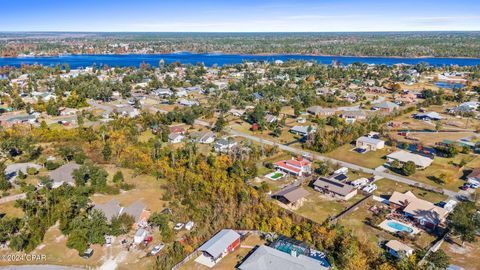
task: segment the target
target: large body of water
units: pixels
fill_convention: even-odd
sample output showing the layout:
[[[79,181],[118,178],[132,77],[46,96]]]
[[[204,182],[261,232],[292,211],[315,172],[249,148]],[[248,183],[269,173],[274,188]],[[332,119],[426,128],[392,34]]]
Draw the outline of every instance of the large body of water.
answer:
[[[336,56],[287,55],[249,55],[227,54],[207,54],[185,53],[174,53],[170,54],[159,54],[151,55],[139,54],[117,55],[70,55],[54,57],[28,57],[6,58],[0,58],[0,66],[19,66],[23,64],[40,64],[46,66],[52,66],[67,63],[73,68],[86,67],[94,64],[99,65],[107,65],[111,67],[119,66],[121,67],[132,66],[137,67],[142,63],[146,63],[158,67],[160,59],[164,59],[165,63],[179,62],[183,64],[192,64],[203,63],[207,66],[217,65],[236,64],[246,61],[271,61],[280,60],[284,61],[291,60],[296,60],[315,61],[322,64],[331,64],[334,59],[340,64],[347,65],[356,62],[360,62],[368,64],[381,64],[390,65],[403,63],[410,64],[426,63],[437,66],[448,65],[457,65],[461,66],[480,65],[480,59],[462,58],[399,58],[377,57],[358,57]]]

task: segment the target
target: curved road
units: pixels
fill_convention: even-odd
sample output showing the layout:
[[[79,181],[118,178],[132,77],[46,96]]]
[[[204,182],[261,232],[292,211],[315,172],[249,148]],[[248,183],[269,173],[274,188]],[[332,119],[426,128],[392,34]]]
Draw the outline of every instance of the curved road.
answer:
[[[438,189],[438,187],[431,186],[426,184],[422,183],[403,177],[386,172],[372,169],[361,166],[351,163],[338,160],[320,155],[316,153],[296,148],[286,145],[280,144],[254,136],[238,131],[231,129],[227,129],[227,133],[228,132],[233,135],[242,137],[262,144],[276,146],[283,150],[294,153],[298,155],[307,155],[312,156],[313,159],[323,161],[329,161],[338,165],[349,168],[353,170],[361,171],[367,173],[380,177],[389,179],[398,182],[404,183],[410,185],[421,185],[427,188],[432,189]],[[453,199],[457,199],[468,195],[467,194],[455,192],[447,189],[443,189],[443,193]]]

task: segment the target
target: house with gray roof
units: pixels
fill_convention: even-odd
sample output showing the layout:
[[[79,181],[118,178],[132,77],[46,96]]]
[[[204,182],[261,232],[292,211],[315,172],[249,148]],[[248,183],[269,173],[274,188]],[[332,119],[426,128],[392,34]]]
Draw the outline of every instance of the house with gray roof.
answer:
[[[324,108],[320,106],[312,106],[306,109],[308,113],[309,113],[316,116],[330,116],[335,114],[336,110],[331,108]]]
[[[223,229],[197,249],[203,253],[195,261],[201,264],[205,265],[209,267],[213,267],[217,263],[225,256],[229,253],[234,251],[238,247],[240,246],[240,234],[233,230],[229,229]]]
[[[123,209],[122,208],[117,200],[113,199],[103,204],[96,204],[92,209],[97,210],[103,213],[107,219],[108,222],[111,222],[112,218],[117,217],[121,211]]]
[[[123,208],[120,214],[127,214],[135,218],[135,222],[139,222],[141,218],[142,212],[145,210],[146,206],[145,204],[139,201],[137,201]]]
[[[75,181],[73,175],[74,170],[78,169],[82,166],[74,162],[69,162],[50,172],[49,178],[53,181],[52,186],[54,188],[56,188],[60,186],[64,183],[66,183],[70,185],[74,185]]]
[[[326,270],[330,268],[324,266],[321,261],[302,254],[297,255],[295,252],[289,254],[268,246],[261,245],[249,256],[241,263],[238,269],[243,270]]]
[[[42,167],[42,166],[37,164],[31,163],[17,163],[13,164],[8,164],[5,170],[5,173],[7,180],[11,180],[15,179],[18,174],[20,170],[23,174],[27,174],[27,170],[30,168],[35,168],[38,172]]]
[[[337,198],[344,200],[349,200],[357,194],[357,190],[354,186],[344,183],[333,178],[319,177],[313,184],[314,189],[332,197]]]
[[[399,105],[389,101],[385,101],[378,104],[374,105],[374,109],[375,108],[384,112],[386,112],[390,113],[394,111],[399,109],[400,107]]]

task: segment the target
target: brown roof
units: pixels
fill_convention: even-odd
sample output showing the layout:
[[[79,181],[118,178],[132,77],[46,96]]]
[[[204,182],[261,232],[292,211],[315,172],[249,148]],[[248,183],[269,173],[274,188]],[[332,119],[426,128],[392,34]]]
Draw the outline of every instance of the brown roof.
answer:
[[[475,168],[477,169],[473,169],[471,173],[466,177],[468,178],[479,178],[480,176],[480,168]]]
[[[391,202],[399,205],[403,207],[403,211],[418,219],[422,219],[429,222],[433,224],[437,224],[442,222],[448,213],[449,212],[445,209],[437,206],[430,202],[416,197],[413,193],[409,191],[402,193],[395,191],[391,196],[389,200]]]
[[[387,241],[386,246],[393,250],[397,251],[403,251],[407,252],[409,251],[413,251],[414,249],[403,243],[399,241],[395,240],[392,240],[388,242]]]
[[[302,198],[303,198],[308,195],[309,195],[309,192],[300,186],[289,186],[272,195],[272,197],[283,197],[292,203],[297,201]]]

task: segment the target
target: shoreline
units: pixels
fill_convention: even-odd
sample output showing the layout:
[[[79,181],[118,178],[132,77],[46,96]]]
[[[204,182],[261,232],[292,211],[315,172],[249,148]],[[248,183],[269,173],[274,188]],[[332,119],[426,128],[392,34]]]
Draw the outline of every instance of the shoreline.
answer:
[[[480,60],[480,57],[459,57],[425,56],[414,56],[410,57],[404,56],[379,56],[357,55],[339,55],[317,54],[288,53],[259,53],[253,54],[233,52],[202,52],[180,51],[174,51],[176,52],[160,53],[108,53],[90,54],[86,53],[74,54],[42,55],[9,56],[0,56],[0,59],[18,59],[41,58],[51,58],[71,56],[118,56],[147,55],[154,56],[182,54],[186,54],[210,56],[232,55],[252,57],[259,56],[265,57],[286,56],[302,56],[342,58],[354,58],[395,59],[459,59]]]

